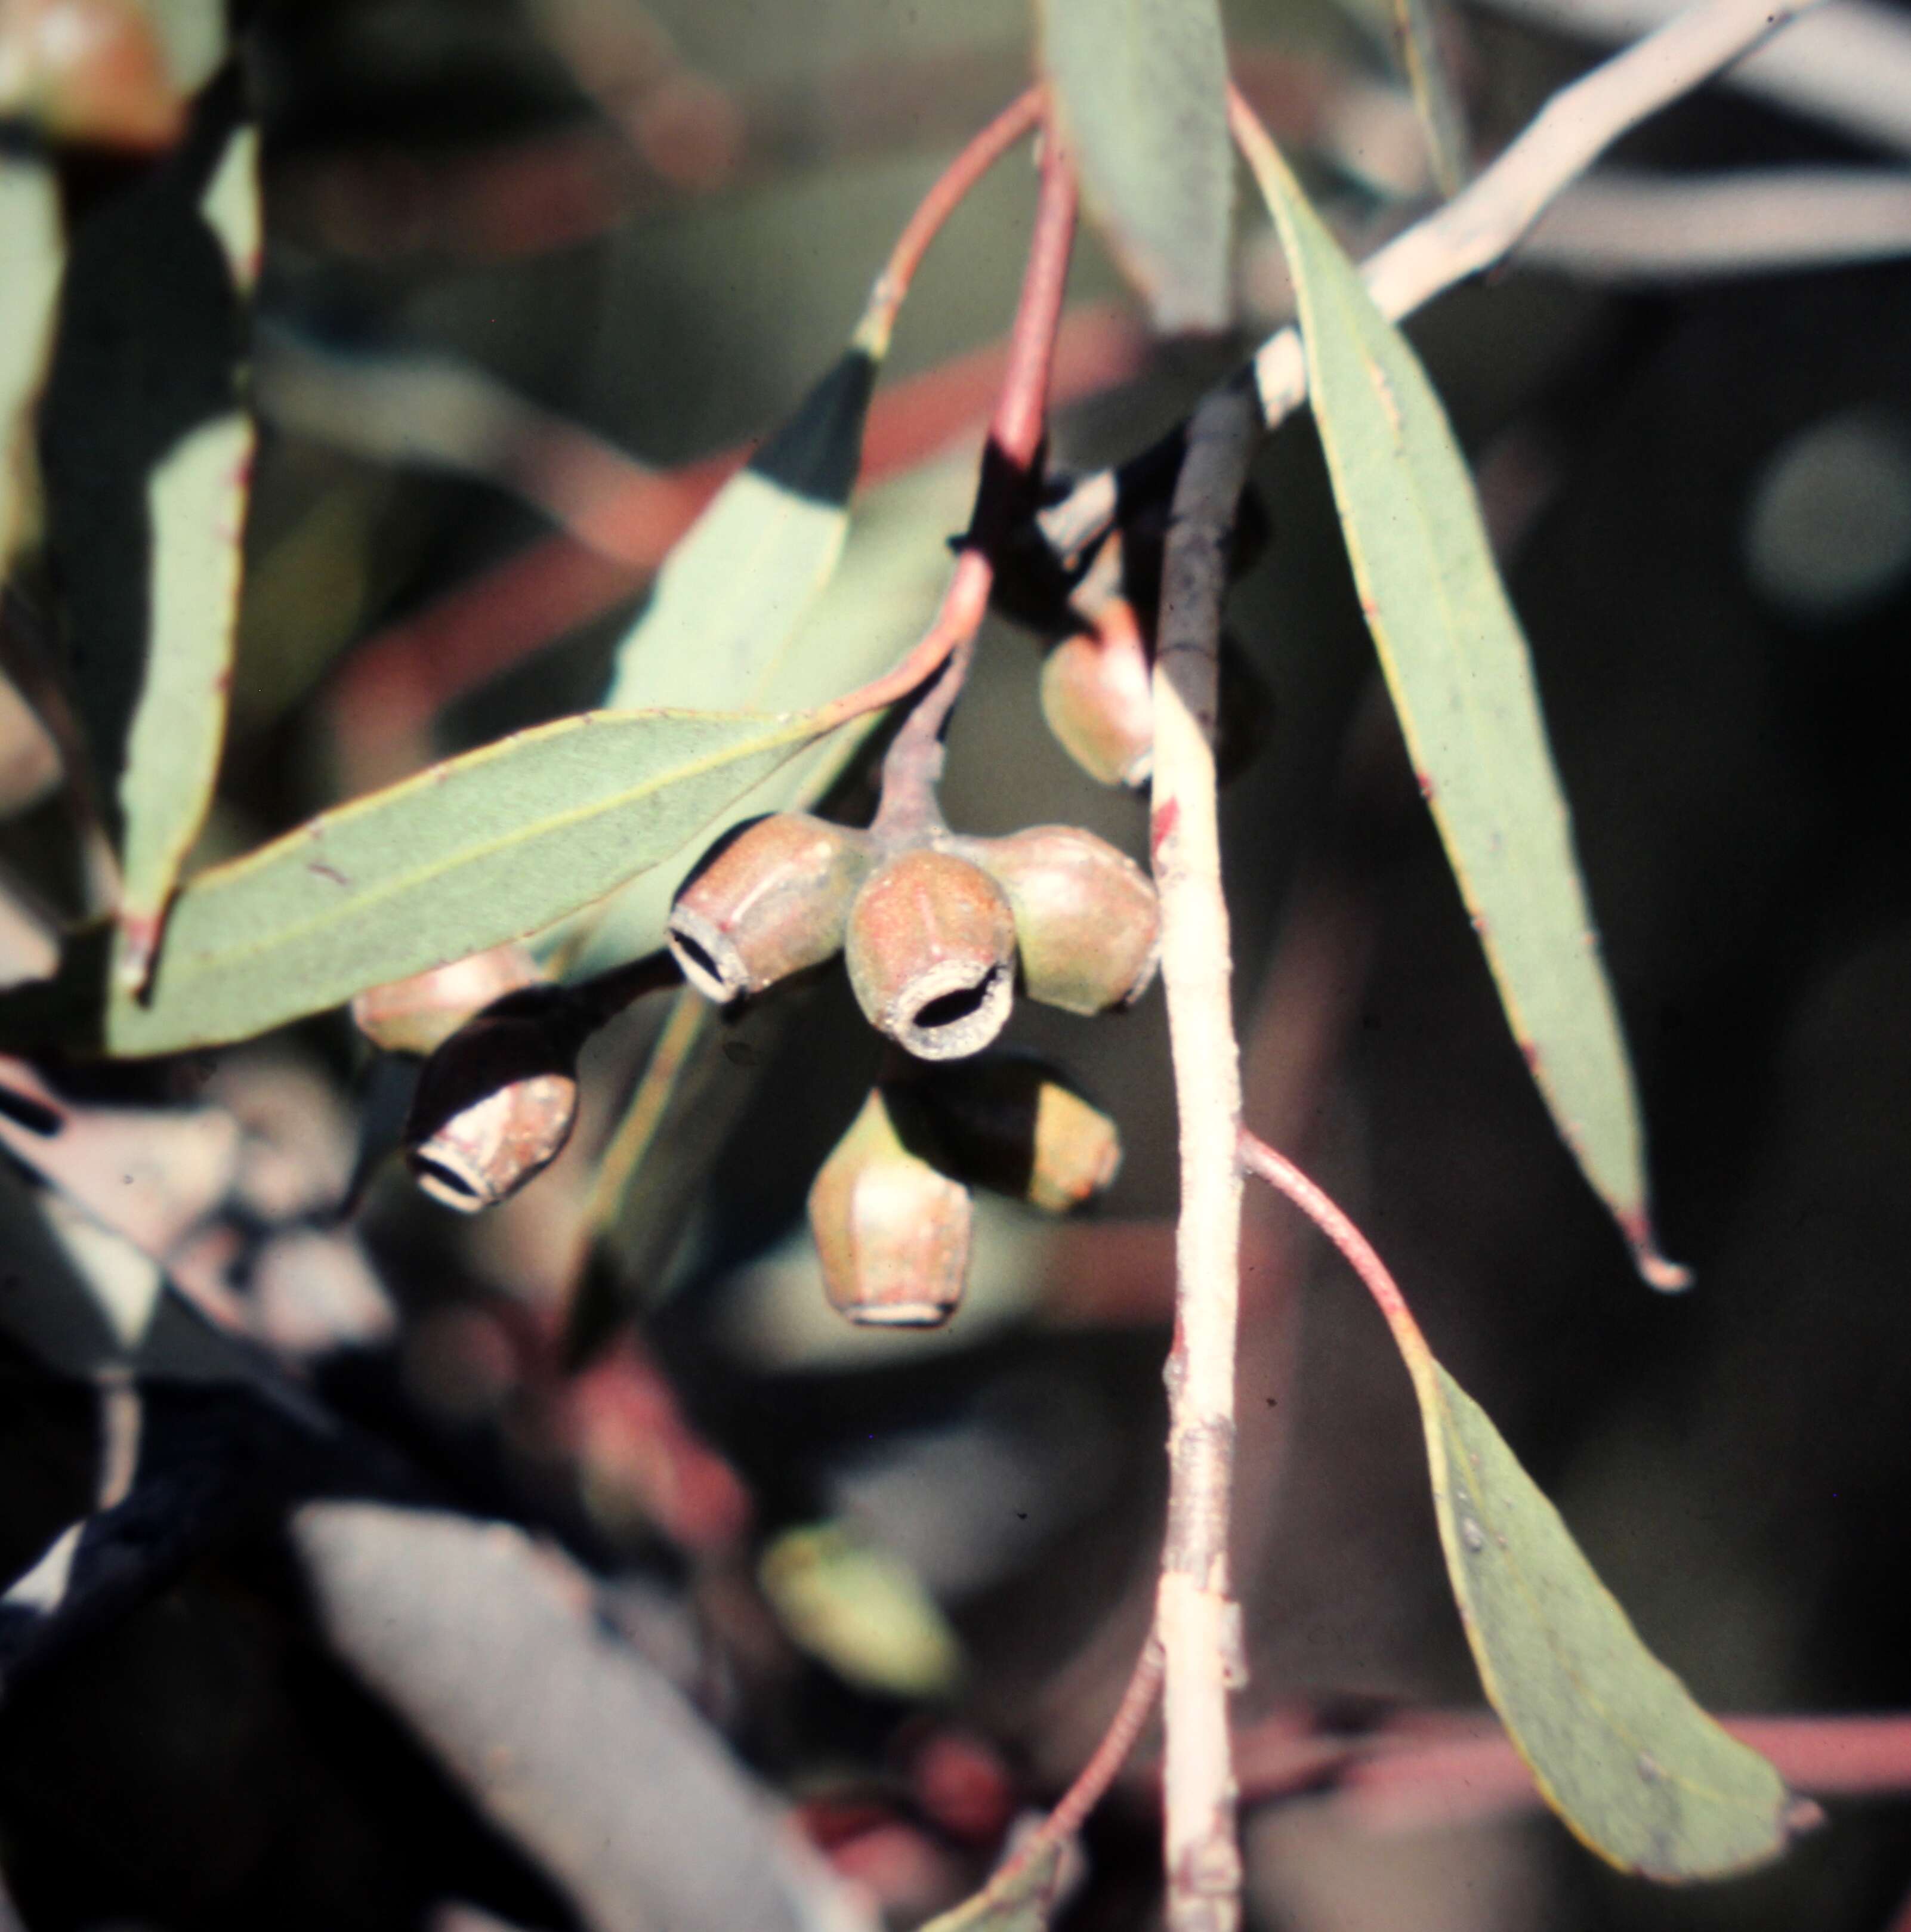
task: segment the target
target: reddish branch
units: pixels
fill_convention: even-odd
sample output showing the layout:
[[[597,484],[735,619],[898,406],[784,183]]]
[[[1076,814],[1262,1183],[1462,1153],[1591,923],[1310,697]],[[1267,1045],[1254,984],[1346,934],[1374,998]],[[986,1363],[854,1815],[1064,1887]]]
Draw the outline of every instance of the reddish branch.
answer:
[[[1352,1736],[1323,1726],[1311,1708],[1271,1714],[1236,1733],[1235,1746],[1243,1803],[1266,1803],[1305,1792],[1334,1792],[1375,1829],[1453,1824],[1539,1808],[1543,1802],[1531,1774],[1492,1713],[1407,1712]],[[1886,1796],[1911,1792],[1911,1715],[1720,1718],[1722,1727],[1771,1761],[1789,1786],[1825,1797]]]

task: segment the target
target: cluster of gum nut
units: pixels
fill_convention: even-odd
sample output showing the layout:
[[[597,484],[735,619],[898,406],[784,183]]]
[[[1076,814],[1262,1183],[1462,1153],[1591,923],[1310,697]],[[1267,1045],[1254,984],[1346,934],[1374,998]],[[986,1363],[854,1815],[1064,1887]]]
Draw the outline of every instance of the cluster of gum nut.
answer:
[[[874,834],[793,812],[757,820],[718,844],[680,891],[669,920],[669,944],[687,980],[713,1000],[729,1003],[843,953],[852,989],[870,1024],[911,1058],[878,1084],[815,1178],[808,1208],[830,1300],[854,1322],[891,1326],[936,1326],[947,1320],[959,1302],[967,1270],[975,1185],[1006,1191],[1057,1213],[1075,1205],[1112,1180],[1121,1151],[1114,1126],[1041,1063],[1002,1055],[974,1060],[1008,1020],[1017,980],[1029,998],[1076,1014],[1095,1015],[1129,1004],[1152,980],[1159,947],[1159,911],[1152,882],[1130,859],[1089,832],[1067,826],[1037,826],[1002,838],[961,838],[938,826],[893,850]]]
[[[1158,946],[1158,904],[1146,874],[1107,843],[1078,828],[1051,825],[995,839],[957,837],[936,822],[894,837],[788,812],[752,822],[717,841],[679,890],[669,924],[669,946],[690,983],[720,1004],[741,1000],[843,952],[855,994],[872,1023],[902,1050],[816,1178],[809,1210],[831,1300],[855,1322],[890,1326],[938,1326],[952,1314],[963,1289],[978,1185],[1061,1214],[1107,1186],[1121,1160],[1116,1129],[1051,1067],[1029,1058],[984,1054],[1007,1023],[1017,979],[1030,998],[1080,1015],[1098,1014],[1131,1004],[1152,980]],[[602,1017],[579,1007],[521,946],[505,946],[358,996],[354,1017],[374,1044],[424,1060],[404,1136],[407,1161],[419,1187],[446,1207],[473,1213],[509,1198],[550,1163],[567,1142],[576,1116],[578,1049]],[[1089,775],[1108,784],[1145,782],[1152,734],[1146,646],[1125,600],[1098,598],[1083,630],[1051,648],[1041,680],[1042,710],[1056,736]]]

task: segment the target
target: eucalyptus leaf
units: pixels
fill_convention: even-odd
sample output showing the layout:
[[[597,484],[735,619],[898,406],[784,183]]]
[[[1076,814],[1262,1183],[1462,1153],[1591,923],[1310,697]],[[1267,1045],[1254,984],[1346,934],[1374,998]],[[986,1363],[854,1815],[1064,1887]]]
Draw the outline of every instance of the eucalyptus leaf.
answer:
[[[130,722],[121,780],[122,974],[135,988],[145,982],[167,902],[209,806],[222,745],[238,618],[245,512],[254,431],[248,415],[235,410],[191,430],[152,472],[147,496],[151,548],[146,672]]]
[[[1426,136],[1433,176],[1442,195],[1450,198],[1465,185],[1470,172],[1467,130],[1441,48],[1432,0],[1392,0],[1395,32],[1414,101]]]
[[[0,1034],[12,1039],[91,1007],[95,1043],[118,1055],[154,1054],[240,1039],[339,1004],[367,987],[401,979],[553,923],[678,850],[723,809],[816,735],[808,716],[661,712],[583,714],[510,737],[320,816],[260,850],[193,878],[173,902],[157,966],[143,998],[98,986],[97,962],[77,947],[55,984],[0,995]]]
[[[1042,0],[1042,62],[1053,82],[1088,207],[1104,230],[1118,260],[1149,302],[1157,326],[1165,332],[1220,330],[1230,321],[1233,160],[1226,121],[1227,62],[1222,24],[1216,0]]]
[[[256,148],[238,70],[230,68],[196,100],[185,141],[134,186],[86,214],[74,234],[41,429],[50,540],[63,592],[62,644],[95,782],[121,856],[125,941],[119,968],[131,986],[143,981],[179,866],[204,820],[218,768],[234,646],[251,430],[243,394],[248,324],[246,295],[259,252]]]
[[[603,702],[608,710],[738,704],[774,668],[815,597],[833,573],[848,530],[848,502],[855,479],[877,363],[864,349],[852,348],[825,375],[789,421],[719,493],[666,559],[646,610],[617,650],[613,680]]]
[[[1757,1866],[1781,1853],[1790,1838],[1792,1798],[1770,1762],[1725,1732],[1647,1648],[1576,1545],[1557,1512],[1525,1472],[1488,1418],[1421,1344],[1405,1352],[1422,1413],[1441,1541],[1456,1599],[1486,1693],[1546,1801],[1587,1846],[1621,1868],[1660,1882],[1720,1878]]]
[[[1064,1847],[1059,1842],[1041,1845],[1025,1860],[1014,1857],[981,1892],[958,1906],[928,1922],[920,1932],[1044,1932],[1049,1923],[1050,1903],[1056,1886]]]
[[[59,194],[51,170],[40,159],[0,152],[0,262],[6,268],[0,286],[0,572],[4,572],[20,532],[26,440],[33,404],[42,378],[65,253]]]
[[[1526,643],[1498,574],[1472,484],[1438,399],[1412,349],[1383,316],[1271,143],[1254,140],[1248,155],[1271,206],[1296,286],[1312,402],[1360,597],[1411,753],[1516,1036],[1559,1130],[1626,1234],[1641,1272],[1655,1287],[1683,1287],[1688,1277],[1657,1253],[1651,1231],[1642,1124],[1630,1067],[1572,840],[1568,809],[1552,760]]]

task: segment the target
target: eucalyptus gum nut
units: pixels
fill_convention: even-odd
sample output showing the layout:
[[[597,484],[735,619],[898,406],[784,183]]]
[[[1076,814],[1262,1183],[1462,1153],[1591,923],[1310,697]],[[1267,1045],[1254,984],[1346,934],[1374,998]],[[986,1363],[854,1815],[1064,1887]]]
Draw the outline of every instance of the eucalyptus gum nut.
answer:
[[[920,1059],[939,1060],[965,1057],[990,1044],[1006,1023],[1012,1004],[1017,942],[1016,923],[1008,898],[986,872],[952,852],[918,847],[890,859],[872,873],[851,908],[845,940],[846,961],[852,988],[866,1015],[876,1028]]]
[[[1116,598],[1098,614],[1095,632],[1068,636],[1051,650],[1043,664],[1040,690],[1042,712],[1053,734],[1083,770],[1103,784],[1137,786],[1146,782],[1152,767],[1153,716],[1149,659],[1135,612],[1125,599]]]
[[[688,981],[720,1004],[761,990],[784,977],[827,960],[840,948],[849,909],[873,862],[867,836],[805,814],[784,813],[757,820],[714,847],[680,890],[669,920],[668,944]]]
[[[524,946],[513,944],[494,947],[408,978],[368,988],[353,998],[350,1010],[355,1024],[372,1043],[384,1052],[423,1055],[433,1052],[468,1020],[503,996],[548,981],[548,974]]]
[[[1104,841],[1078,827],[1038,826],[1002,839],[965,841],[962,848],[1000,885],[1014,910],[1023,984],[1030,998],[1077,1014],[1094,1015],[1130,1004],[1145,990],[1154,976],[1159,950],[1160,912],[1154,885],[1138,866]]]
[[[578,1111],[577,1028],[554,989],[538,988],[512,995],[470,1021],[438,1047],[425,1063],[402,1138],[407,1163],[421,1190],[446,1206],[467,1213],[493,1206],[515,1193],[554,1160],[569,1140]]]
[[[1113,1121],[1074,1090],[1053,1068],[1032,1058],[996,1054],[934,1070],[890,1095],[891,1108],[906,1141],[963,1181],[1020,1198],[1050,1214],[1066,1213],[1106,1187],[1114,1178],[1122,1156],[1119,1132]]]
[[[973,1214],[970,1190],[903,1144],[882,1088],[870,1094],[858,1117],[819,1172],[809,1195],[808,1211],[830,1303],[854,1322],[867,1325],[935,1327],[947,1321],[960,1300],[966,1275]]]

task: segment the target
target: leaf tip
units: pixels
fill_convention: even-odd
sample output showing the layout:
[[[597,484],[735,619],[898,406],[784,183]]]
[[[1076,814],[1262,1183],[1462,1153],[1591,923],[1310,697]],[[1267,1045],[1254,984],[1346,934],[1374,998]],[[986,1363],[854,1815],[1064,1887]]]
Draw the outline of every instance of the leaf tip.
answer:
[[[1642,1210],[1622,1216],[1621,1225],[1639,1274],[1650,1287],[1662,1293],[1681,1293],[1692,1287],[1695,1278],[1690,1268],[1669,1259],[1660,1249],[1649,1217]]]
[[[120,941],[114,968],[115,980],[128,996],[136,998],[144,996],[158,952],[162,926],[161,917],[153,914],[122,912],[119,921]]]

